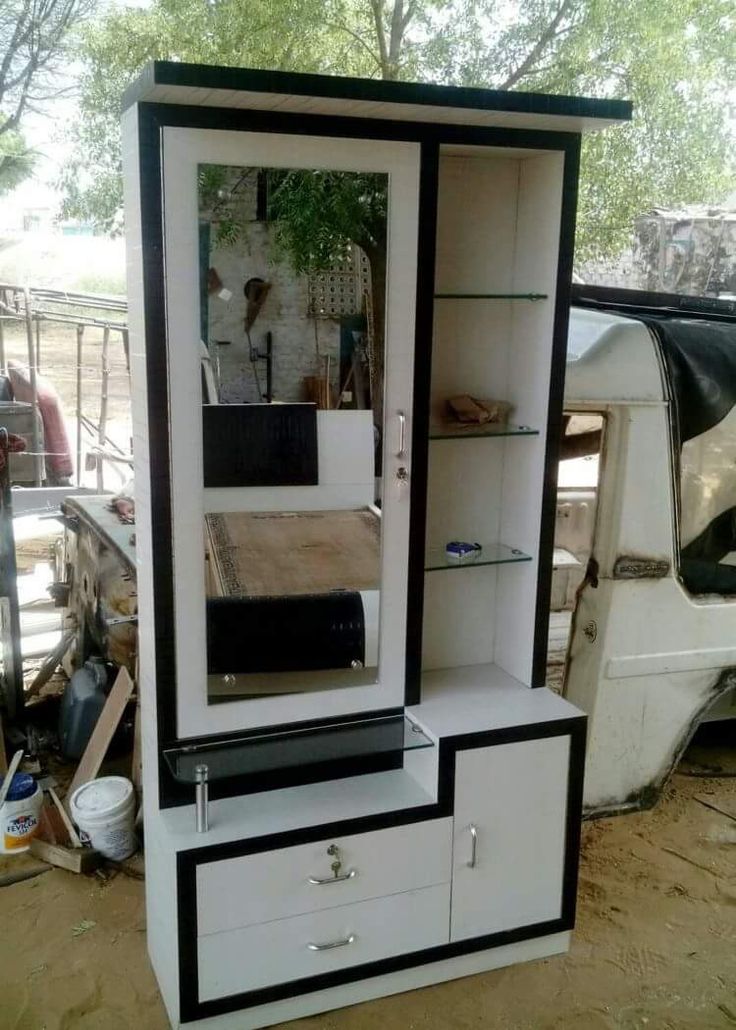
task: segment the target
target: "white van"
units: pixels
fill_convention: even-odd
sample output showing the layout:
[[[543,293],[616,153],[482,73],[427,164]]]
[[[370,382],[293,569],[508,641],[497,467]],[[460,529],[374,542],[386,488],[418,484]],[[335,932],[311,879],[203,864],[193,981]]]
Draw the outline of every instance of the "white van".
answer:
[[[591,816],[652,806],[701,720],[736,716],[736,304],[647,295],[576,286],[569,333],[565,396],[565,424],[559,482],[551,628],[551,673],[562,672],[561,693],[590,716],[584,806]]]

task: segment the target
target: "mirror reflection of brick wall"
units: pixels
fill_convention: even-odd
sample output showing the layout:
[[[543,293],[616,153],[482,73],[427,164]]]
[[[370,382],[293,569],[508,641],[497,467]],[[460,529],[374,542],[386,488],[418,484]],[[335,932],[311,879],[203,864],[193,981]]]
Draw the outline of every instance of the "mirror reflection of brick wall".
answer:
[[[331,392],[336,399],[340,388],[340,318],[361,314],[370,295],[370,266],[359,247],[351,247],[342,263],[333,269],[308,275],[296,273],[275,244],[275,227],[265,219],[259,199],[258,169],[234,168],[217,198],[199,211],[202,219],[210,224],[209,267],[217,272],[218,287],[209,293],[207,321],[209,349],[222,403],[256,403],[266,395],[266,362],[262,358],[251,360],[252,349],[265,356],[267,333],[272,335],[272,400],[294,403],[310,399],[305,381],[312,377],[325,377],[328,367]],[[248,336],[244,327],[247,303],[242,287],[254,276],[264,280],[271,286]],[[233,239],[218,231],[223,220],[238,227]]]

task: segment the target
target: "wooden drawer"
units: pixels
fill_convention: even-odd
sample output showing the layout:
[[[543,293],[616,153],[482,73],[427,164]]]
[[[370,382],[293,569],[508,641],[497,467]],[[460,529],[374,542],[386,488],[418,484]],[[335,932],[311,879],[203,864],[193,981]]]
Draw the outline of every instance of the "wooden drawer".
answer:
[[[332,838],[280,850],[264,852],[199,865],[197,871],[197,914],[199,935],[219,932],[448,882],[451,876],[452,822],[450,818],[406,825],[353,836]],[[334,845],[338,847],[342,875],[354,872],[352,878],[335,880],[331,866],[336,859],[327,852]],[[312,883],[309,879],[328,881],[324,883]]]
[[[198,939],[199,1002],[203,1002],[280,983],[293,981],[448,943],[450,895],[449,883],[377,899],[202,937]]]

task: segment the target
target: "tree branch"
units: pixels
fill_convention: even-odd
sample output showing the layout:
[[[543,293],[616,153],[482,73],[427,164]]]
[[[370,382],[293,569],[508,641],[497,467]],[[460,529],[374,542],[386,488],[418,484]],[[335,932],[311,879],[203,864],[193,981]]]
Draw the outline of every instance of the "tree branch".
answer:
[[[369,0],[374,19],[374,23],[379,50],[379,54],[381,71],[383,77],[388,79],[389,59],[385,31],[383,23],[383,0]]]
[[[498,88],[503,89],[511,88],[533,69],[535,63],[555,37],[560,34],[558,31],[560,24],[572,7],[573,0],[562,0],[560,5],[554,17],[541,34],[535,44],[524,59]]]
[[[373,61],[380,67],[381,63],[380,55],[376,53],[362,37],[356,32],[343,23],[335,23],[335,28],[346,33],[359,43],[364,50],[368,53]]]

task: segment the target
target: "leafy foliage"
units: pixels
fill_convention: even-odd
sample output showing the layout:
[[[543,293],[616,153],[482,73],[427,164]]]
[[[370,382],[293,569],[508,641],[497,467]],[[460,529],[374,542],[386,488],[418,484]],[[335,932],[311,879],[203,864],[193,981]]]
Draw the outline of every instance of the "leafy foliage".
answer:
[[[12,130],[0,133],[0,195],[11,191],[31,173],[34,163],[34,157],[23,137],[18,131]]]
[[[387,216],[387,177],[383,174],[316,171],[288,171],[280,173],[271,172],[269,186],[269,214],[276,224],[276,241],[298,272],[328,268],[339,262],[350,242],[359,244],[373,262],[380,254],[385,261]]]
[[[148,9],[123,9],[103,16],[85,35],[81,52],[85,62],[81,118],[75,129],[78,155],[65,174],[67,214],[93,218],[106,228],[116,228],[121,198],[118,116],[120,94],[148,59],[166,59],[415,80],[570,94],[629,97],[635,102],[634,122],[585,137],[583,153],[577,246],[580,259],[616,253],[630,237],[634,217],[654,206],[719,201],[735,185],[732,128],[733,69],[736,64],[736,14],[731,0],[619,0],[613,8],[607,0],[515,0],[503,5],[486,0],[154,0]],[[282,242],[298,263],[310,257],[295,231],[307,232],[307,222],[283,192],[281,203],[293,226],[282,230]],[[317,211],[318,183],[313,181],[304,212]],[[351,195],[333,201],[335,216],[356,202]]]
[[[64,80],[64,69],[73,32],[91,10],[93,0],[3,0],[0,4],[0,194],[14,188],[33,168],[33,156],[28,149],[22,135],[22,121],[29,112],[43,110],[45,104],[69,89]]]

